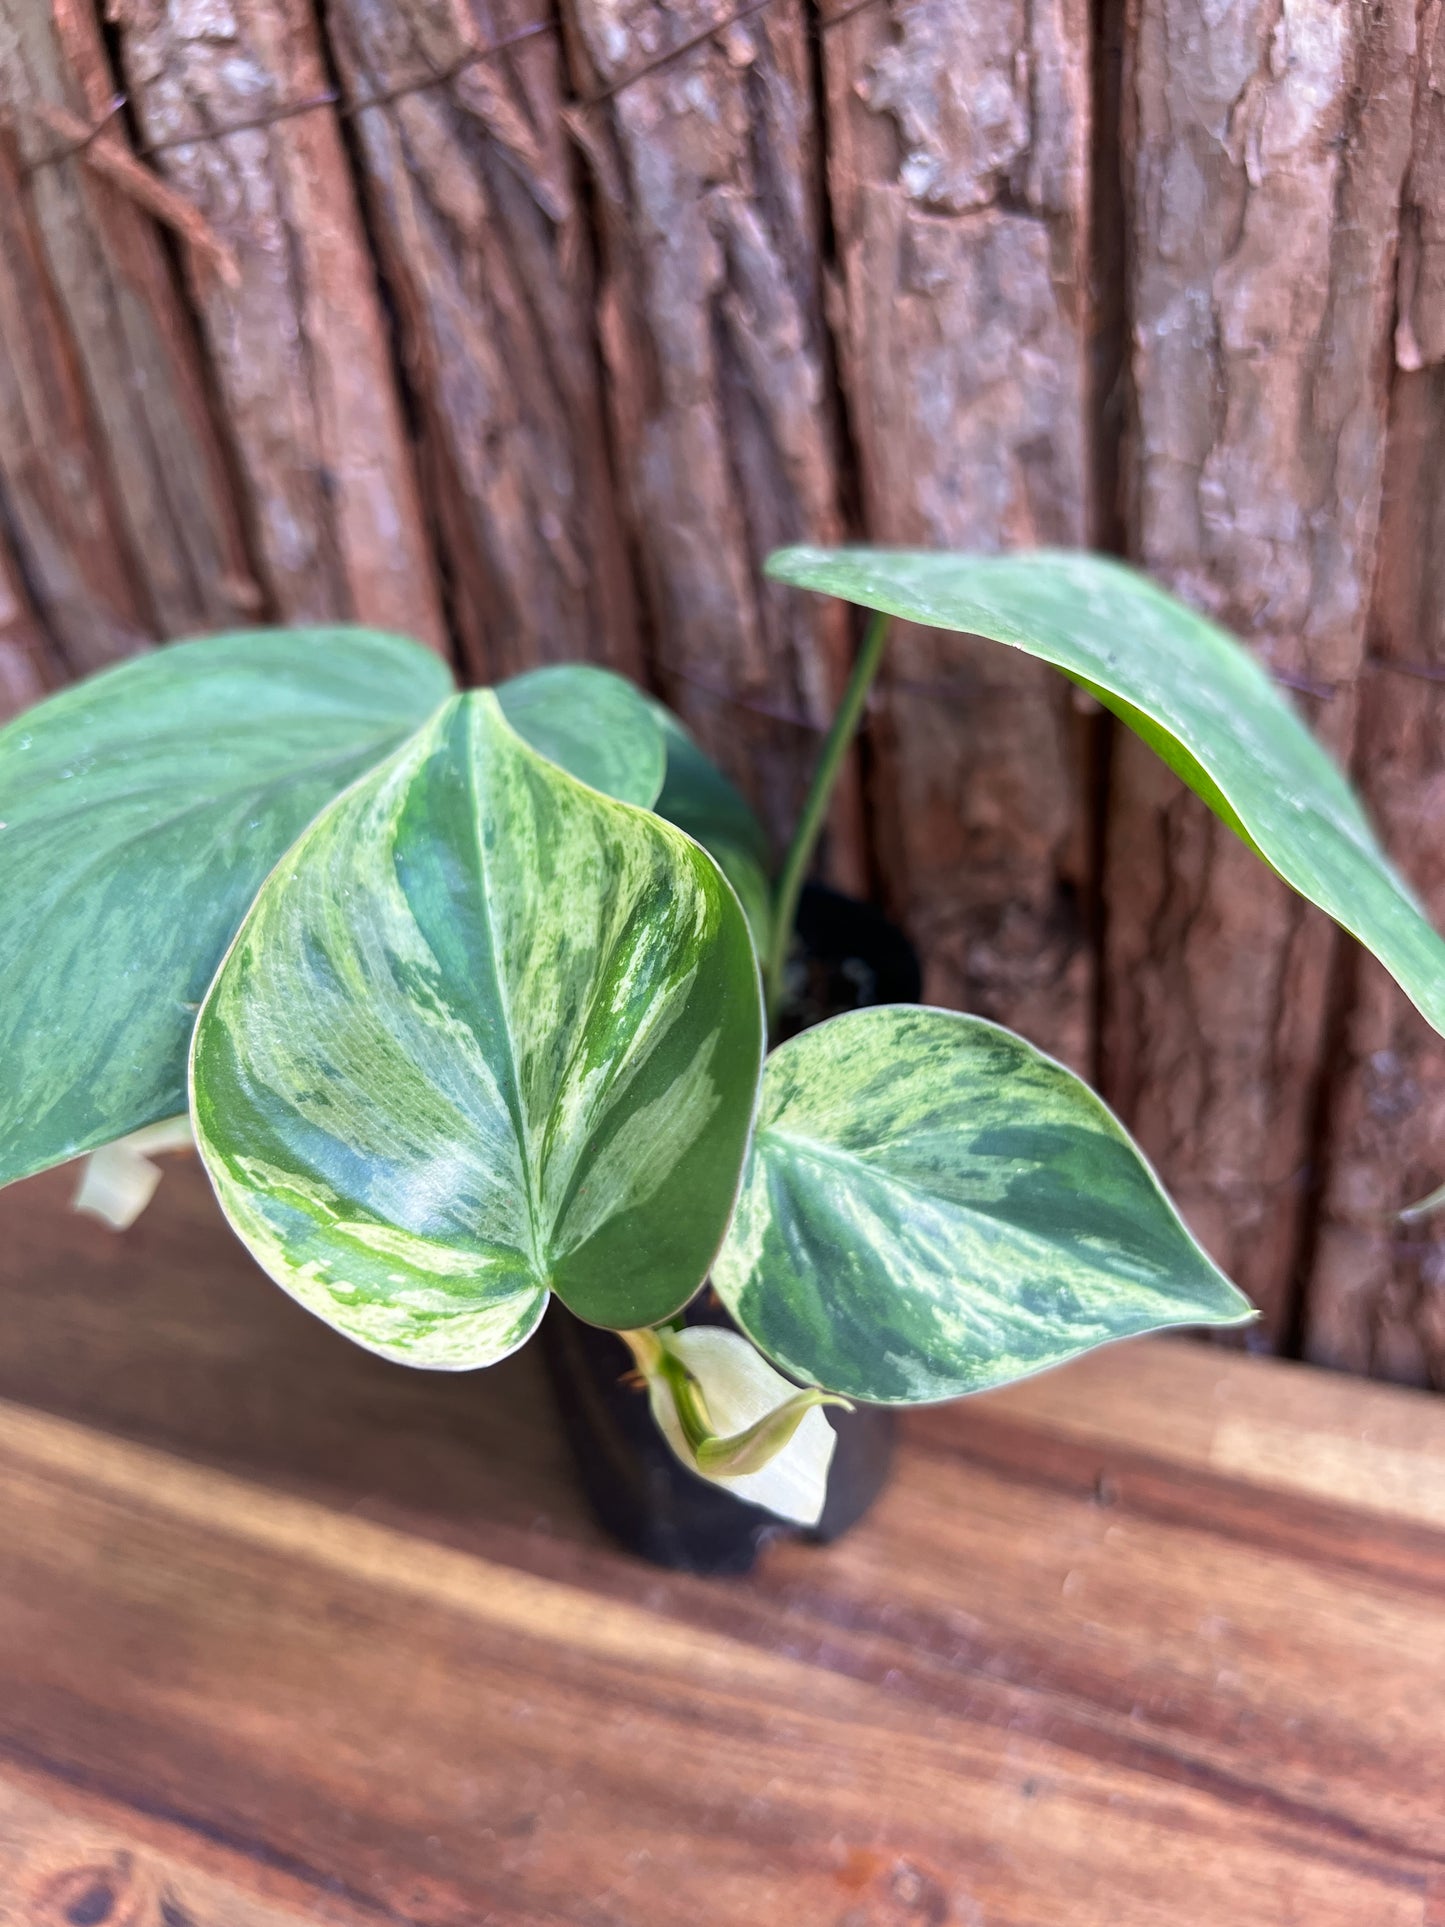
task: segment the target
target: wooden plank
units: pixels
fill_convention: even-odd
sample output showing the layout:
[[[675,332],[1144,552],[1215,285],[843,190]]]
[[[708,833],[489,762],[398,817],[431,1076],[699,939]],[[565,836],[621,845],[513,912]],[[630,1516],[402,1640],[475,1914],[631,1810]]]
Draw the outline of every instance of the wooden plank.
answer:
[[[656,670],[668,699],[753,796],[779,843],[789,833],[816,745],[847,670],[850,624],[843,608],[761,582],[760,565],[771,548],[790,541],[836,542],[842,533],[840,432],[823,316],[822,179],[807,22],[799,0],[782,0],[739,17],[721,0],[624,5],[615,0],[571,0],[563,9],[575,85],[584,102],[568,119],[589,163],[601,247],[597,327],[605,365],[611,429],[629,532],[639,557]],[[841,786],[829,856],[835,880],[856,890],[867,881],[859,803],[852,778]]]
[[[1315,1922],[1422,1921],[1425,1885],[1438,1869],[1439,1758],[1428,1695],[1439,1688],[1434,1601],[1388,1599],[1370,1584],[1300,1573],[1297,1562],[1096,1515],[942,1458],[909,1460],[891,1524],[832,1556],[823,1594],[804,1554],[780,1556],[742,1612],[722,1611],[709,1589],[639,1576],[613,1593],[524,1571],[29,1413],[0,1414],[4,1513],[1,1751],[209,1833],[221,1823],[253,1851],[370,1905],[461,1921],[490,1906],[508,1918],[582,1920],[599,1901],[658,1921],[751,1920],[783,1900],[807,1919],[861,1896],[971,1903],[989,1920],[1036,1920],[1065,1905],[1077,1921],[1279,1920],[1286,1894]],[[1321,1667],[1352,1675],[1392,1740],[1387,1760],[1343,1708],[1318,1702]],[[987,1558],[988,1596],[958,1595],[959,1560]],[[1296,1612],[1287,1662],[1275,1616],[1282,1584]],[[1136,1648],[1141,1585],[1154,1616],[1154,1653]],[[957,1508],[960,1483],[969,1525],[918,1556]],[[1351,1761],[1352,1781],[1326,1781],[1325,1760]]]
[[[89,149],[58,159],[67,144],[43,116],[51,109],[97,127],[112,105],[114,86],[95,15],[72,0],[3,0],[0,19],[6,57],[0,64],[0,118],[13,132],[28,211],[28,234],[42,267],[16,252],[26,282],[9,297],[22,303],[43,269],[61,319],[63,339],[47,342],[26,328],[11,379],[23,380],[27,435],[4,452],[7,491],[18,473],[27,508],[17,509],[15,534],[47,622],[64,640],[77,668],[88,668],[134,644],[137,626],[153,638],[229,626],[254,618],[263,606],[246,558],[189,316],[151,218],[87,158]],[[95,139],[114,154],[126,151],[113,115]],[[62,446],[82,450],[82,467],[70,476],[56,457]],[[23,469],[32,448],[48,473],[38,481]],[[12,205],[5,257],[7,269],[20,210]],[[87,524],[100,540],[94,555],[82,553]],[[58,445],[44,439],[53,419],[67,431]],[[84,396],[71,390],[72,367]]]
[[[1147,1455],[1175,1466],[1204,1469],[1278,1493],[1308,1496],[1393,1520],[1445,1530],[1445,1404],[1329,1376],[1301,1366],[1274,1365],[1266,1371],[1237,1354],[1181,1344],[1152,1346],[1144,1370],[1136,1347],[1107,1347],[1066,1373],[1031,1380],[1009,1391],[1007,1414],[1063,1437]]]
[[[418,420],[428,497],[446,565],[451,610],[470,668],[486,681],[553,659],[592,659],[634,675],[642,665],[634,589],[608,460],[592,309],[590,246],[563,115],[565,85],[553,20],[526,0],[475,0],[468,5],[408,0],[332,0],[326,10],[328,36],[350,101],[381,101],[353,118],[357,152]]]
[[[103,1797],[70,1784],[57,1791],[43,1774],[9,1762],[0,1773],[0,1922],[5,1927],[73,1927],[76,1920],[136,1927],[292,1927],[308,1922],[338,1923],[340,1927],[376,1919],[332,1895],[317,1893],[314,1884],[258,1864],[240,1847],[207,1840],[159,1815],[114,1809]]]
[[[195,1158],[169,1155],[156,1201],[124,1236],[67,1209],[79,1171],[73,1165],[0,1193],[0,1286],[9,1312],[35,1303],[38,1315],[18,1317],[12,1342],[0,1348],[0,1396],[256,1478],[391,1520],[429,1512],[439,1529],[484,1508],[492,1531],[522,1541],[540,1518],[536,1486],[518,1489],[503,1459],[518,1450],[534,1465],[569,1539],[583,1532],[581,1508],[567,1482],[565,1448],[529,1360],[509,1361],[484,1377],[397,1371],[334,1334],[269,1283],[226,1230]],[[44,1314],[34,1293],[43,1279]]]
[[[580,1522],[527,1354],[487,1375],[414,1374],[346,1348],[239,1259],[184,1165],[124,1238],[61,1216],[67,1173],[11,1189],[0,1202],[0,1292],[7,1310],[0,1429],[0,1919],[62,1921],[87,1870],[129,1897],[167,1893],[197,1921],[548,1922],[987,1921],[990,1926],[1229,1927],[1427,1927],[1445,1894],[1439,1597],[1445,1582],[1445,1413],[1418,1396],[1176,1342],[1118,1348],[1052,1377],[908,1421],[897,1481],[866,1526],[829,1552],[777,1545],[751,1580],[716,1583],[660,1573],[613,1554]],[[1411,1460],[1410,1479],[1338,1476],[1354,1442]]]
[[[37,622],[9,546],[0,539],[0,722],[5,722],[42,697],[57,679],[58,666]]]
[[[1356,766],[1356,776],[1386,840],[1439,922],[1445,917],[1445,873],[1439,830],[1445,697],[1445,496],[1438,455],[1445,431],[1445,12],[1434,2],[1421,15],[1411,164],[1405,187],[1389,444],[1380,547]],[[1336,1366],[1445,1389],[1445,1219],[1401,1226],[1398,1211],[1435,1189],[1445,1175],[1445,1046],[1370,959],[1352,959],[1347,1020],[1334,1062],[1325,1123],[1319,1228],[1304,1308],[1303,1333],[1306,1355]]]
[[[1248,639],[1277,674],[1312,697],[1311,719],[1339,754],[1350,757],[1376,534],[1384,446],[1394,257],[1409,144],[1416,6],[1408,0],[1362,10],[1322,0],[1260,0],[1221,10],[1190,0],[1134,0],[1125,128],[1137,430],[1129,458],[1134,553],[1156,577]],[[1157,1161],[1197,1232],[1265,1312],[1270,1336],[1285,1334],[1306,1190],[1334,937],[1325,920],[1290,895],[1130,737],[1120,735],[1114,769],[1105,882],[1105,1090]]]
[[[47,624],[65,661],[81,672],[131,652],[154,633],[155,623],[131,562],[130,541],[85,389],[84,378],[42,250],[14,131],[0,126],[0,471],[4,480],[7,527],[26,554],[35,592],[43,600]]]
[[[1398,367],[1406,373],[1445,363],[1445,8],[1440,0],[1426,0],[1420,12],[1416,60],[1411,162],[1406,182],[1401,225],[1395,353]]]
[[[1325,1132],[1326,1160],[1317,1243],[1305,1306],[1306,1355],[1338,1367],[1445,1389],[1445,1219],[1402,1225],[1397,1215],[1445,1179],[1445,1046],[1372,959],[1352,959],[1351,1006],[1335,1063]],[[1445,429],[1445,362],[1397,378],[1391,422],[1390,468],[1372,639],[1373,659],[1364,690],[1358,775],[1374,817],[1438,922],[1445,918],[1445,863],[1439,831],[1445,734],[1445,494],[1438,455]]]
[[[156,145],[155,165],[229,256],[235,273],[222,276],[208,256],[185,250],[189,287],[235,456],[238,480],[265,584],[278,619],[286,621],[356,620],[445,646],[438,586],[424,531],[375,277],[336,116],[327,106],[303,114],[286,111],[328,92],[328,76],[310,0],[244,0],[221,16],[172,0],[120,0],[111,8],[128,95],[145,141]]]
[[[1039,5],[900,0],[862,9],[839,5],[823,34],[829,190],[841,279],[837,308],[843,381],[869,536],[892,544],[982,549],[1045,543],[1083,545],[1092,533],[1087,437],[1089,33],[1086,7],[1075,0]],[[1057,675],[1011,652],[928,631],[896,632],[875,736],[880,747],[872,792],[892,905],[924,952],[928,998],[1003,1020],[1082,1069],[1091,1064],[1091,958],[1082,916],[1090,893],[1087,775],[1076,707]]]

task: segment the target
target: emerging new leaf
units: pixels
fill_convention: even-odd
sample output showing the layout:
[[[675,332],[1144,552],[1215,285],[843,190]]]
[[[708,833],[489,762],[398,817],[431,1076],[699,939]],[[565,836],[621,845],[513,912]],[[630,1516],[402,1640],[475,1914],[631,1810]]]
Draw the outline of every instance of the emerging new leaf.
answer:
[[[1079,1079],[1012,1033],[981,1019],[926,1007],[890,1006],[849,1013],[802,1033],[772,1053],[765,1068],[761,1106],[738,1207],[712,1279],[742,1329],[790,1374],[835,1391],[882,1403],[928,1403],[995,1386],[1055,1365],[1106,1341],[1169,1326],[1238,1324],[1252,1316],[1248,1303],[1195,1243],[1122,1127]]]
[[[0,731],[0,1060],[0,1184],[28,1174],[184,1110],[186,1047],[199,1001],[264,876],[324,803],[387,755],[445,699],[453,684],[443,663],[416,644],[356,628],[232,635],[167,646],[66,689]]]
[[[228,1218],[273,1278],[358,1343],[405,1362],[455,1370],[490,1363],[520,1344],[540,1320],[549,1288],[585,1320],[620,1327],[648,1325],[679,1310],[703,1279],[732,1209],[756,1091],[761,1051],[760,990],[744,920],[716,865],[686,836],[646,811],[607,799],[533,752],[510,727],[491,692],[453,699],[412,741],[319,817],[268,879],[205,1001],[192,1050],[193,1111],[198,1142]]]
[[[554,664],[525,672],[497,685],[494,692],[511,726],[538,752],[590,786],[613,798],[648,808],[656,802],[663,782],[667,751],[654,703],[623,678],[591,664]]]
[[[1418,1222],[1433,1214],[1445,1206],[1445,1186],[1441,1186],[1397,1213],[1398,1220],[1408,1223]]]
[[[992,558],[861,549],[834,551],[795,547],[772,556],[767,570],[774,577],[927,625],[991,638],[1053,663],[1128,724],[1287,882],[1330,915],[1375,953],[1435,1029],[1445,1032],[1445,945],[1383,852],[1344,776],[1255,660],[1229,636],[1142,577],[1104,557],[1046,552]]]
[[[698,1326],[656,1334],[657,1360],[651,1368],[643,1364],[653,1418],[680,1462],[702,1477],[745,1500],[805,1526],[815,1526],[822,1513],[836,1434],[818,1406],[818,1395],[802,1393],[773,1369],[741,1334],[716,1327]],[[666,1364],[677,1366],[702,1399],[713,1426],[712,1447],[698,1447],[678,1406],[685,1393]]]
[[[151,1201],[161,1180],[162,1170],[153,1160],[154,1154],[195,1148],[189,1115],[184,1114],[152,1124],[92,1152],[83,1162],[80,1180],[72,1201],[73,1210],[98,1217],[116,1232],[130,1228]]]

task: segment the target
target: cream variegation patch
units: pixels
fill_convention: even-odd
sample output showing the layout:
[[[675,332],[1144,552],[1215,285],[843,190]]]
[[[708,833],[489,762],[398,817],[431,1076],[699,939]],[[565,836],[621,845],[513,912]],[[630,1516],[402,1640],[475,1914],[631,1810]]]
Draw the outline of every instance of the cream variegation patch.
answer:
[[[740,1475],[725,1475],[704,1469],[687,1442],[671,1388],[660,1373],[648,1374],[649,1401],[656,1422],[677,1457],[694,1472],[738,1497],[803,1526],[816,1526],[826,1499],[828,1476],[837,1436],[824,1412],[816,1407],[805,1413],[791,1437],[760,1470]],[[718,1327],[696,1326],[660,1335],[662,1345],[680,1359],[701,1386],[719,1436],[742,1433],[797,1397],[797,1388],[769,1365],[744,1336]]]

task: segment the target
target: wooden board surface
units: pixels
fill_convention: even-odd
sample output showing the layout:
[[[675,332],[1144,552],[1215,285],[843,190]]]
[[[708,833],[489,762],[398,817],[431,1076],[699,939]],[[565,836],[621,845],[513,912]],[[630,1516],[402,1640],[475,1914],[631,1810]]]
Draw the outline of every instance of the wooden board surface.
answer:
[[[650,1570],[608,1549],[581,1514],[533,1361],[459,1377],[410,1373],[346,1347],[263,1280],[227,1239],[195,1169],[180,1167],[124,1238],[64,1214],[68,1173],[12,1189],[0,1209],[0,1922],[42,1927],[262,1927],[301,1922],[683,1927],[782,1922],[848,1927],[1288,1927],[1443,1927],[1445,1913],[1445,1404],[1177,1341],[1121,1348],[1012,1392],[908,1420],[896,1483],[867,1525],[832,1551],[776,1545],[748,1581],[702,1581]]]

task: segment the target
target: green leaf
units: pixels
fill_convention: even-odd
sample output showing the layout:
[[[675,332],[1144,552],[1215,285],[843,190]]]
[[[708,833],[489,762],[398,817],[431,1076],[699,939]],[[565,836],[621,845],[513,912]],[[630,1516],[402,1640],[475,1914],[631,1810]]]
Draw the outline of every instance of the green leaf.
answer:
[[[661,703],[650,705],[663,733],[666,746],[666,774],[654,808],[705,847],[722,869],[742,903],[759,957],[766,955],[771,922],[771,893],[768,843],[762,825],[738,789],[701,751],[676,716]]]
[[[712,1279],[740,1327],[783,1369],[806,1382],[879,1403],[926,1403],[996,1386],[1049,1367],[1109,1340],[1181,1324],[1231,1325],[1253,1316],[1247,1302],[1194,1242],[1141,1155],[1101,1101],[1071,1073],[1012,1033],[981,1019],[925,1007],[887,1006],[842,1015],[785,1043],[767,1059],[758,1121],[738,1208]]]
[[[270,1275],[311,1309],[357,1342],[403,1362],[457,1370],[489,1363],[519,1345],[539,1321],[550,1288],[584,1319],[624,1329],[677,1312],[703,1280],[732,1209],[756,1094],[762,1045],[760,993],[744,920],[714,864],[693,842],[649,812],[604,798],[538,755],[510,728],[490,691],[454,699],[387,763],[335,801],[269,877],[208,995],[195,1032],[191,1079],[197,1140],[228,1218]]]
[[[766,944],[771,912],[767,841],[759,821],[732,782],[705,756],[673,713],[617,675],[590,665],[566,663],[527,672],[497,686],[495,692],[510,723],[539,752],[581,780],[617,799],[651,807],[703,845],[717,862],[738,895],[760,953]]]
[[[663,784],[666,750],[653,702],[622,677],[590,664],[568,663],[533,669],[497,685],[494,692],[511,726],[539,753],[605,795],[644,807],[654,806]]]
[[[0,1183],[44,1168],[185,1109],[185,1053],[197,1004],[269,868],[324,803],[393,750],[450,693],[452,680],[440,660],[414,643],[361,629],[332,629],[232,635],[173,645],[127,662],[52,697],[0,731],[0,1058]]]
[[[1372,950],[1435,1028],[1445,1033],[1445,943],[1432,929],[1414,895],[1387,860],[1343,774],[1256,661],[1232,638],[1132,571],[1103,558],[1055,551],[996,558],[861,549],[833,551],[794,547],[772,556],[767,571],[778,580],[821,591],[922,624],[993,638],[1056,665],[1128,723],[1283,878]]]

